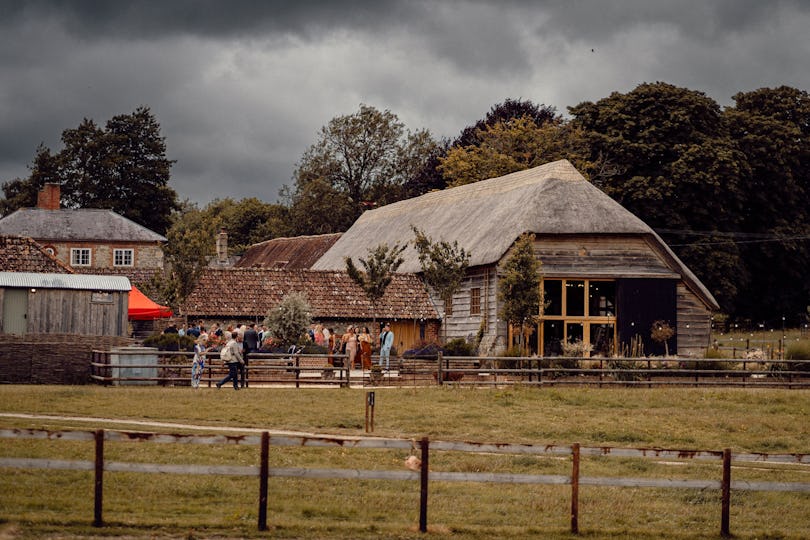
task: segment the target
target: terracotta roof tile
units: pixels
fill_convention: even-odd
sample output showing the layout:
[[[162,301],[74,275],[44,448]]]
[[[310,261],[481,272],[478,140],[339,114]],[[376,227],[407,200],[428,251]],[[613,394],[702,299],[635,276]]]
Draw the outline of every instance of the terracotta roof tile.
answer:
[[[265,315],[290,292],[304,292],[309,300],[314,318],[344,318],[349,319],[370,318],[374,315],[379,319],[438,319],[438,315],[423,283],[413,274],[394,274],[392,282],[373,315],[370,303],[361,290],[344,271],[281,270],[258,268],[210,269],[205,270],[197,286],[181,307],[181,312],[187,316],[228,317],[252,317]]]
[[[58,273],[73,273],[72,269],[45,251],[43,247],[31,238],[18,236],[0,235],[0,271],[13,272]]]
[[[240,267],[258,267],[284,269],[309,269],[340,237],[342,233],[328,234],[287,238],[277,238],[252,245],[245,253],[235,266]]]

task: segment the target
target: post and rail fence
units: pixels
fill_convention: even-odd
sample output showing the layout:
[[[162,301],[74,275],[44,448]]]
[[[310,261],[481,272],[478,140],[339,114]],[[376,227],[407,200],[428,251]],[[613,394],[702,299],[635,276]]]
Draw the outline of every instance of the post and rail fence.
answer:
[[[731,462],[791,464],[810,465],[810,454],[734,453],[730,450],[686,450],[655,448],[588,447],[576,443],[569,445],[489,443],[418,440],[393,438],[343,437],[328,435],[302,436],[278,435],[265,431],[258,435],[194,435],[104,430],[84,431],[58,431],[14,428],[0,430],[0,438],[63,441],[84,441],[94,443],[94,461],[74,461],[54,459],[0,457],[0,468],[44,469],[94,471],[94,512],[92,524],[97,527],[104,527],[104,474],[117,472],[198,475],[226,475],[259,477],[258,530],[267,530],[268,483],[270,478],[287,478],[400,481],[419,481],[419,531],[427,532],[430,482],[473,482],[518,484],[571,485],[570,531],[578,535],[582,516],[579,511],[580,486],[585,486],[719,490],[721,497],[720,534],[730,536],[731,492],[736,491],[753,491],[810,493],[810,483],[791,482],[735,481],[731,478]],[[164,464],[116,462],[105,459],[104,442],[133,442],[220,445],[259,445],[259,466]],[[379,449],[402,450],[413,453],[418,449],[422,461],[417,470],[375,470],[269,467],[269,445],[305,448]],[[571,475],[514,474],[508,473],[445,472],[430,470],[430,455],[436,452],[451,452],[571,457]],[[579,476],[582,456],[678,460],[682,462],[693,460],[721,462],[720,479],[676,479]]]
[[[248,385],[323,386],[419,386],[448,384],[480,387],[518,385],[547,387],[552,386],[577,385],[605,387],[612,386],[725,386],[799,388],[810,388],[810,360],[780,360],[749,358],[706,358],[628,357],[464,357],[439,354],[427,357],[403,358],[392,359],[392,371],[354,369],[346,365],[346,355],[252,353],[246,369]],[[151,363],[111,364],[111,356],[142,355],[139,351],[108,351],[94,350],[90,364],[90,379],[97,384],[139,384],[190,385],[192,352],[181,351],[155,351]],[[207,357],[202,384],[211,387],[229,371],[215,352]],[[375,355],[371,364],[378,363]]]

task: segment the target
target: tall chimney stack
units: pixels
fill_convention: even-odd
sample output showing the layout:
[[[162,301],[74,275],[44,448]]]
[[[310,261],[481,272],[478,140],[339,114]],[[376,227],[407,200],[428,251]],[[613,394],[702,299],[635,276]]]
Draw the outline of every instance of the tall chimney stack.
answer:
[[[225,228],[221,228],[217,236],[216,241],[216,251],[217,263],[220,265],[226,265],[228,261],[228,235]]]
[[[37,208],[49,210],[60,210],[60,185],[56,183],[46,183],[41,191],[38,192],[37,204]]]

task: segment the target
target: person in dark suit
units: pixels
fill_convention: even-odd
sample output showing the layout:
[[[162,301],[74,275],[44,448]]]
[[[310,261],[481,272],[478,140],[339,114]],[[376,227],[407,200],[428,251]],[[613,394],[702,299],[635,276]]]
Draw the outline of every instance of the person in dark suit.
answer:
[[[244,365],[241,366],[240,371],[242,388],[247,387],[247,367],[250,354],[254,352],[258,351],[260,343],[259,339],[259,335],[255,328],[255,324],[252,322],[244,332],[243,337],[243,353]]]

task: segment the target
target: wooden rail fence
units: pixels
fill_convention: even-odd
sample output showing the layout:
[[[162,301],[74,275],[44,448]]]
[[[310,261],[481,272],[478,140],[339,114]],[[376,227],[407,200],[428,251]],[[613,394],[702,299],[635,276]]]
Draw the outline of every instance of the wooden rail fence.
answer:
[[[721,516],[720,531],[723,536],[730,536],[731,490],[799,492],[810,493],[810,483],[786,482],[731,481],[731,462],[762,462],[800,464],[810,464],[810,454],[732,453],[730,449],[720,451],[647,448],[588,447],[577,444],[565,445],[486,443],[418,440],[422,465],[418,472],[407,470],[371,470],[304,468],[273,468],[269,466],[269,445],[301,447],[339,447],[345,449],[398,449],[412,451],[416,442],[409,439],[356,437],[275,435],[263,431],[259,436],[197,435],[102,430],[88,431],[58,431],[31,429],[0,429],[0,438],[78,441],[92,441],[95,445],[95,461],[77,461],[25,458],[0,458],[0,468],[53,469],[94,471],[94,526],[103,527],[103,480],[105,472],[119,472],[210,475],[231,475],[259,477],[258,530],[267,530],[268,477],[289,477],[315,479],[354,479],[400,481],[420,481],[419,531],[427,532],[429,481],[454,482],[479,482],[525,484],[571,485],[571,533],[579,533],[579,487],[584,485],[595,486],[713,489],[721,492]],[[115,462],[104,460],[104,443],[109,442],[144,442],[186,444],[256,445],[260,447],[259,466],[192,465]],[[571,456],[573,469],[570,476],[499,473],[447,472],[430,471],[430,451]],[[651,459],[712,460],[722,462],[722,478],[713,480],[609,477],[580,477],[580,460],[582,456],[626,457]]]
[[[415,386],[451,384],[470,386],[503,386],[516,384],[534,386],[588,385],[593,386],[728,386],[798,388],[810,388],[810,360],[660,358],[548,357],[458,357],[441,355],[422,358],[392,359],[393,372],[376,375],[368,370],[350,370],[342,365],[330,365],[323,354],[285,354],[253,353],[246,369],[248,384],[280,384],[296,386],[329,385],[349,387],[353,384],[368,386],[384,385]],[[122,384],[143,383],[189,385],[193,352],[157,352],[158,363],[111,364],[111,352],[95,350],[90,364],[91,380],[100,384]],[[201,383],[210,387],[228,372],[216,353],[210,353]],[[153,375],[124,375],[136,369],[152,370]],[[332,355],[331,360],[337,364],[344,363],[345,355]],[[119,356],[140,355],[144,353],[123,351],[114,353]]]

